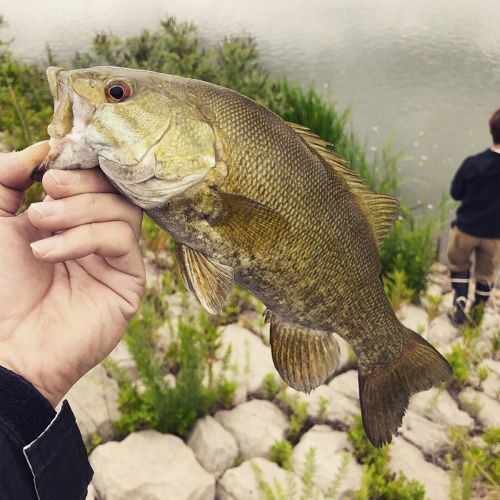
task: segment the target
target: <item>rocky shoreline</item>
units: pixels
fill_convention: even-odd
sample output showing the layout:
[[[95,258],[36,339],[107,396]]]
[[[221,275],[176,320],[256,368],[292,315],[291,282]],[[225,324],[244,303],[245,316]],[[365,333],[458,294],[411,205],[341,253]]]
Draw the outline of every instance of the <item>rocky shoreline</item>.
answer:
[[[353,449],[346,432],[360,412],[355,361],[346,343],[341,341],[342,363],[335,377],[308,395],[286,388],[286,396],[297,402],[307,403],[307,423],[293,442],[292,460],[293,474],[269,460],[271,446],[288,435],[291,422],[290,412],[279,399],[262,391],[263,381],[270,372],[278,377],[272,362],[267,328],[247,329],[248,319],[241,317],[238,322],[223,327],[222,343],[232,346],[231,365],[238,387],[233,408],[199,419],[186,440],[149,430],[132,433],[122,441],[115,441],[112,421],[120,417],[117,399],[118,383],[110,377],[103,365],[96,367],[71,390],[68,396],[86,443],[95,447],[90,456],[95,475],[87,500],[113,499],[234,500],[261,500],[259,478],[270,484],[292,485],[299,499],[304,485],[301,479],[310,449],[314,447],[316,468],[313,480],[316,498],[326,498],[332,481],[340,471],[342,477],[334,498],[347,498],[361,487],[362,467],[353,456]],[[488,428],[500,426],[500,360],[492,345],[500,327],[500,292],[496,290],[487,308],[476,348],[481,359],[464,384],[451,384],[448,390],[435,388],[413,396],[398,436],[389,448],[389,467],[394,473],[403,472],[406,478],[417,480],[425,486],[426,498],[437,500],[449,498],[451,476],[445,454],[454,452],[449,429],[463,428],[473,437]],[[429,276],[429,289],[420,306],[405,304],[396,312],[403,323],[421,334],[446,356],[455,345],[464,346],[464,336],[447,320],[446,311],[451,305],[451,291],[445,265],[435,264]],[[123,342],[110,357],[132,377],[137,377],[137,369]],[[474,498],[482,497],[480,490]]]

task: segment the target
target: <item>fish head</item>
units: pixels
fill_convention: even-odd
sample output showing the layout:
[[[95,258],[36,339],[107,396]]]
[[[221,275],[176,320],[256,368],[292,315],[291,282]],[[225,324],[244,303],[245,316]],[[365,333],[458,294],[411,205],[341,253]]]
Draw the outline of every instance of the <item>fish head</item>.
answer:
[[[199,184],[216,165],[217,149],[217,138],[212,124],[198,104],[185,79],[147,71],[115,67],[99,67],[66,71],[51,66],[46,72],[54,102],[54,113],[48,129],[50,137],[50,150],[44,164],[44,168],[71,169],[88,169],[99,165],[111,182],[130,200],[144,209],[156,208],[165,204],[170,198],[180,195],[193,186]]]

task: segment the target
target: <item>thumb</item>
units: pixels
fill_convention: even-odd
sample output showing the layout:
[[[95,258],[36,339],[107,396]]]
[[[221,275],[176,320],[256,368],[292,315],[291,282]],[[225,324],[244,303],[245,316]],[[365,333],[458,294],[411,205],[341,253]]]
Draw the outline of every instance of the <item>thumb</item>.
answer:
[[[31,175],[34,169],[42,163],[49,151],[49,141],[42,141],[32,145],[20,152],[0,153],[0,188],[5,187],[19,191],[23,191],[29,187],[32,183]]]

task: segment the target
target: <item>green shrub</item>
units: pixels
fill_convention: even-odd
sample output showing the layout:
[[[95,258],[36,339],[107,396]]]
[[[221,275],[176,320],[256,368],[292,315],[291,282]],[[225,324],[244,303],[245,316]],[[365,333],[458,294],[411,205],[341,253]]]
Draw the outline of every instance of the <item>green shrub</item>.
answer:
[[[423,500],[425,496],[425,487],[416,481],[408,481],[401,472],[396,478],[387,466],[389,446],[385,446],[379,449],[375,448],[368,440],[363,428],[361,418],[357,417],[355,424],[348,432],[348,437],[354,448],[354,455],[363,465],[363,471],[362,482],[360,491],[356,493],[355,498],[358,500],[397,500],[401,499],[418,500]]]
[[[268,373],[264,378],[262,382],[262,391],[264,395],[267,399],[271,399],[278,394],[281,387],[281,383],[279,379],[272,373]]]
[[[117,367],[110,366],[120,384],[119,400],[122,417],[114,424],[119,434],[127,434],[143,428],[153,428],[163,432],[186,436],[195,420],[201,416],[220,407],[231,407],[236,387],[234,382],[226,379],[224,370],[216,378],[211,370],[215,361],[221,361],[227,366],[228,361],[220,350],[220,335],[215,326],[202,314],[195,325],[179,321],[175,347],[170,349],[167,363],[158,356],[154,340],[155,332],[163,320],[161,309],[153,298],[146,298],[139,313],[131,322],[125,338],[129,349],[137,365],[143,390],[139,390],[137,384],[132,383]],[[173,388],[166,378],[168,365],[174,365],[177,370],[176,382]],[[205,377],[208,382],[204,385]]]
[[[450,439],[456,450],[455,459],[448,453],[447,458],[451,473],[450,500],[468,500],[475,497],[474,492],[476,487],[481,483],[482,497],[487,498],[500,498],[500,427],[493,427],[486,430],[481,436],[482,444],[468,435],[466,429],[456,428],[450,430]]]
[[[385,292],[388,297],[393,309],[396,310],[404,303],[408,302],[414,299],[415,291],[407,286],[407,278],[404,270],[394,269],[382,277]]]
[[[453,370],[453,377],[457,382],[462,383],[466,382],[469,378],[470,374],[469,367],[470,369],[470,360],[467,355],[465,351],[461,346],[457,344],[453,344],[451,352],[447,353],[445,356],[447,360],[450,364]]]
[[[276,463],[285,470],[292,471],[292,456],[293,448],[290,442],[286,440],[282,440],[274,442],[270,449],[270,460]]]

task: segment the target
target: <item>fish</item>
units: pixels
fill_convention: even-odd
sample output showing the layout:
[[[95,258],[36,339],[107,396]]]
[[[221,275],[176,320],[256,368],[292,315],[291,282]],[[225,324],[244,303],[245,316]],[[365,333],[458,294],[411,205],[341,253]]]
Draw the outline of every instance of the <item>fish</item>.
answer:
[[[339,346],[334,333],[347,340],[357,357],[360,406],[365,433],[377,448],[391,441],[401,424],[412,394],[448,382],[452,371],[447,361],[422,337],[399,322],[383,289],[378,249],[400,210],[397,198],[373,192],[329,145],[303,125],[288,123],[268,109],[233,90],[202,81],[148,71],[116,67],[102,66],[71,70],[49,67],[46,74],[54,101],[54,113],[49,126],[50,150],[42,169],[87,169],[99,166],[117,191],[142,209],[175,240],[178,266],[185,284],[209,313],[220,314],[234,284],[238,284],[265,303],[273,363],[283,380],[294,389],[308,393],[332,377],[339,364]]]

